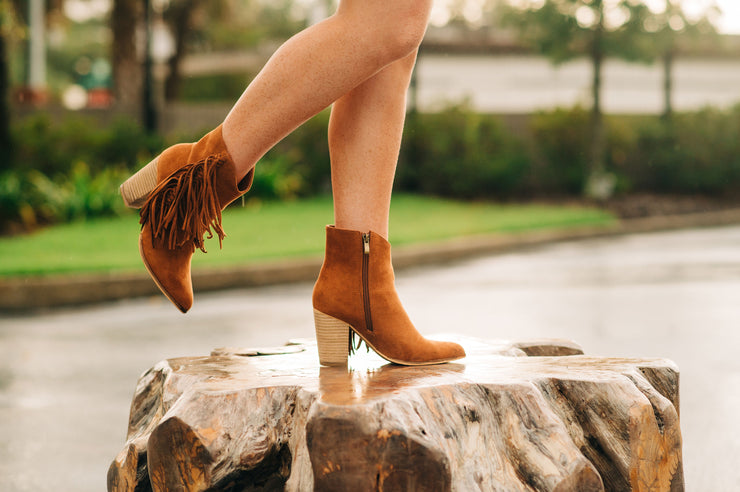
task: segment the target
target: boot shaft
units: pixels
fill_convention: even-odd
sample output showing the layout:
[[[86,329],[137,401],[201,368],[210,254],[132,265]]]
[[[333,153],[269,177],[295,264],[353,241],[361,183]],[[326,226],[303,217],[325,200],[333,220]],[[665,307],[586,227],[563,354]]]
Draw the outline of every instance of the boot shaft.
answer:
[[[426,340],[416,329],[403,308],[395,288],[394,274],[391,262],[391,246],[385,238],[377,233],[346,230],[328,226],[326,230],[326,250],[324,262],[313,292],[313,303],[321,363],[334,364],[346,359],[346,351],[342,358],[336,348],[341,348],[342,338],[349,333],[355,333],[370,347],[383,357],[392,362],[411,365],[447,362],[464,356],[464,350],[457,344]]]
[[[250,188],[253,180],[253,170],[238,183],[234,162],[227,151],[220,126],[194,144],[179,144],[165,150],[156,160],[158,183],[142,206],[140,221],[142,228],[149,227],[156,246],[174,249],[190,243],[204,251],[204,236],[211,237],[216,234],[221,242],[225,235],[221,225],[221,211]]]

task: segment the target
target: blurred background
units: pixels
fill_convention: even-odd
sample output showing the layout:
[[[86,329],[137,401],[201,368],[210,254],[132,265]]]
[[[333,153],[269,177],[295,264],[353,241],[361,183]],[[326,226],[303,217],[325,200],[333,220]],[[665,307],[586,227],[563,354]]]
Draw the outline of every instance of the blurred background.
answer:
[[[124,443],[129,402],[138,375],[162,358],[206,354],[215,346],[276,346],[293,337],[313,337],[309,283],[200,295],[192,311],[184,318],[161,296],[132,299],[120,289],[133,276],[154,291],[137,252],[138,216],[123,206],[117,186],[169,144],[196,139],[221,122],[241,92],[283,40],[332,13],[333,0],[0,0],[0,489],[12,491],[92,491],[104,489],[106,468]],[[692,216],[691,225],[712,225],[720,212],[724,223],[740,224],[740,2],[730,0],[436,0],[408,96],[408,113],[391,214],[391,239],[394,246],[487,234],[566,233],[585,226],[595,235],[633,219]],[[575,339],[592,355],[672,358],[682,369],[681,408],[687,490],[740,490],[738,423],[740,280],[740,225],[561,243],[399,274],[401,298],[421,330],[490,338],[561,337]],[[324,225],[332,221],[326,110],[289,136],[259,162],[253,190],[227,212],[225,250],[195,257],[193,269],[215,269],[217,276],[254,263],[321,257]],[[30,286],[37,289],[27,305],[13,304],[14,294]],[[82,306],[51,307],[51,289],[65,302]],[[113,303],[91,305],[103,290]],[[460,309],[468,314],[460,327]]]
[[[464,199],[515,200],[589,198],[612,202],[620,214],[646,214],[678,202],[695,208],[698,197],[732,200],[740,177],[740,107],[740,6],[729,0],[564,1],[560,0],[437,0],[409,96],[409,119],[396,182],[398,190]],[[40,225],[124,213],[114,192],[121,179],[155,155],[164,145],[198,136],[221,121],[234,101],[280,42],[302,28],[325,17],[334,7],[331,0],[144,0],[3,0],[0,6],[0,229],[6,234],[31,230]],[[327,148],[322,140],[327,115],[322,113],[266,157],[253,196],[279,199],[311,196],[328,192]],[[620,197],[651,195],[628,211]],[[450,180],[461,167],[471,179]]]

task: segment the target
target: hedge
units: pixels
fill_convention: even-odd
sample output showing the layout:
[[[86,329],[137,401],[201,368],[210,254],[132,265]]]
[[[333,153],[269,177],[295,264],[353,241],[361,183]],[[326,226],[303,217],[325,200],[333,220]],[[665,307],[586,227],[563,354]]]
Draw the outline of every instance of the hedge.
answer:
[[[405,128],[395,187],[400,190],[462,199],[506,200],[539,197],[581,197],[589,172],[588,147],[590,137],[588,112],[582,108],[561,109],[530,115],[525,131],[514,132],[502,117],[476,113],[464,107],[452,107],[435,114],[410,114]],[[13,127],[14,159],[0,177],[0,231],[17,231],[43,224],[125,212],[116,200],[118,183],[172,142],[146,135],[138,125],[122,119],[108,128],[99,128],[94,122],[74,119],[56,127],[42,115],[25,120]],[[652,116],[607,116],[606,170],[616,176],[618,193],[640,192],[729,196],[740,190],[740,105],[728,111],[709,109],[676,115],[668,122]],[[326,131],[329,113],[324,111],[283,140],[260,161],[251,196],[262,199],[284,199],[330,193],[330,170]]]

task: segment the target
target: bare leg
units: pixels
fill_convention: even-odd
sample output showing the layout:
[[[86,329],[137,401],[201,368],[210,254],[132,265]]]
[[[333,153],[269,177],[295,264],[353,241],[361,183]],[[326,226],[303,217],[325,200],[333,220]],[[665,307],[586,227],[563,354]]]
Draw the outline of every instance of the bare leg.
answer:
[[[465,350],[456,343],[432,341],[425,338],[417,331],[404,309],[395,288],[390,244],[387,240],[390,198],[405,114],[405,98],[416,56],[416,50],[386,67],[334,103],[329,126],[329,133],[334,199],[335,227],[327,227],[324,262],[313,291],[312,299],[320,364],[328,365],[345,365],[356,335],[381,356],[394,363],[412,365],[448,362],[465,356]]]
[[[335,223],[338,228],[364,231],[373,231],[388,239],[388,221],[391,193],[404,123],[406,106],[406,95],[417,54],[416,50],[404,58],[391,64],[335,102],[333,106],[329,126],[329,143],[331,157]]]
[[[266,152],[292,130],[394,61],[404,58],[416,50],[424,34],[432,0],[395,0],[389,3],[385,0],[342,0],[337,11],[332,17],[303,31],[289,40],[277,51],[239,99],[223,124],[223,138],[236,165],[238,175],[245,175]]]

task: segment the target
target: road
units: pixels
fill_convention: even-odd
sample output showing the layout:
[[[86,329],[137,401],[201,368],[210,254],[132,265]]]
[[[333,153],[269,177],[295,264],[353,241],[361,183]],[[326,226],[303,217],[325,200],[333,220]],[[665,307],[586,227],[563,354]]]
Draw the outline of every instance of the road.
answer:
[[[451,332],[494,339],[565,338],[579,342],[590,355],[672,358],[681,368],[681,411],[687,491],[740,490],[740,449],[738,413],[740,406],[740,301],[740,226],[627,236],[550,245],[519,252],[465,261],[443,266],[399,272],[397,285],[409,313],[424,333]],[[0,318],[0,490],[8,492],[96,492],[104,489],[107,466],[124,444],[128,408],[138,375],[153,364],[166,357],[207,354],[211,348],[223,346],[274,346],[294,337],[312,337],[311,285],[305,284],[199,295],[190,314],[182,315],[162,298],[131,300],[90,308],[57,310],[30,315]],[[458,324],[462,311],[465,324]]]
[[[544,58],[532,56],[460,56],[425,54],[418,61],[418,104],[421,111],[433,111],[447,104],[467,100],[474,110],[497,113],[525,113],[557,107],[571,107],[578,104],[590,108],[591,67],[586,59],[579,59],[555,67]],[[696,110],[708,105],[720,108],[728,108],[740,102],[740,61],[729,59],[680,59],[676,61],[674,69],[674,106],[676,110]],[[602,102],[605,113],[659,114],[663,111],[662,70],[660,64],[629,63],[617,60],[607,60],[604,65]]]

